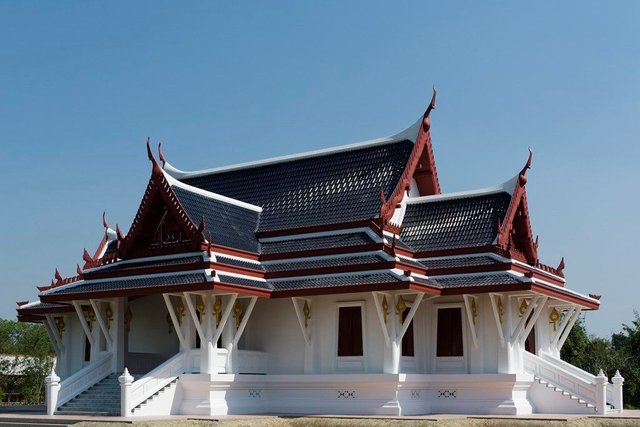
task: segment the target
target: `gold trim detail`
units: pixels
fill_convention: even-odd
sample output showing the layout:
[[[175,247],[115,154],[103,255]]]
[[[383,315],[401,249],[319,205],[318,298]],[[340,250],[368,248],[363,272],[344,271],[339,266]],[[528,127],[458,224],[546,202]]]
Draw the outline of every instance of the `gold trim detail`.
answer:
[[[553,324],[553,331],[555,332],[557,328],[557,323],[560,318],[560,314],[557,310],[556,307],[553,307],[550,313],[549,318],[549,323]]]
[[[405,310],[407,307],[406,303],[402,295],[400,295],[397,301],[395,306],[396,310],[396,313],[399,317],[401,324],[402,322],[402,314]]]
[[[177,302],[176,307],[176,314],[178,323],[181,327],[182,323],[182,320],[185,314],[185,307],[181,297]]]
[[[96,315],[94,311],[92,306],[90,306],[85,308],[84,313],[85,319],[88,324],[90,331],[92,331],[93,327],[93,323],[96,319]]]
[[[222,317],[222,299],[220,295],[216,295],[213,307],[213,311],[215,315],[216,323],[216,327],[218,327],[221,321]]]
[[[54,323],[56,327],[59,337],[62,338],[66,327],[65,322],[63,317],[55,317],[54,319]]]
[[[387,324],[388,320],[389,310],[389,306],[386,297],[386,295],[383,296],[382,305],[383,315],[384,319],[384,323]]]
[[[202,297],[197,295],[196,300],[196,309],[199,315],[199,319],[201,323],[202,321],[202,317],[206,314],[206,310],[204,302]]]
[[[111,303],[108,303],[106,308],[105,313],[107,324],[107,328],[110,330],[112,324],[113,318],[113,310],[111,306]]]
[[[236,324],[236,328],[238,328],[242,320],[242,319],[244,312],[244,308],[242,304],[238,301],[236,299],[233,310],[233,316],[235,320]]]
[[[523,299],[519,307],[519,317],[522,317],[526,311],[528,307],[528,303],[527,303],[526,299]]]
[[[501,296],[498,296],[498,300],[497,305],[498,310],[499,320],[502,325],[503,321],[503,305]]]
[[[476,325],[476,323],[478,315],[478,310],[475,298],[471,298],[471,311],[473,324]]]
[[[307,301],[305,299],[304,307],[303,305],[304,323],[306,329],[308,326],[308,322],[311,317],[311,311]]]

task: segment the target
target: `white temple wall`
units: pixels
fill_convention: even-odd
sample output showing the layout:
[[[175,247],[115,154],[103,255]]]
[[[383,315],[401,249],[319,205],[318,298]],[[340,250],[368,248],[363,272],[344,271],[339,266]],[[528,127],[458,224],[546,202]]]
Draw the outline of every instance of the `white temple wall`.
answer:
[[[179,342],[175,332],[171,325],[171,333],[169,333],[169,325],[166,320],[167,310],[165,303],[160,295],[152,295],[129,301],[128,305],[131,311],[132,315],[128,337],[128,353],[150,353],[163,355],[168,357],[178,352],[179,348]]]
[[[65,335],[68,334],[67,350],[68,364],[69,369],[66,376],[74,373],[81,369],[85,365],[84,358],[85,343],[86,337],[76,313],[74,312],[69,314],[66,320],[66,330]]]
[[[276,299],[270,299],[258,298],[239,345],[239,350],[254,350],[268,352],[268,374],[302,374],[304,369],[304,360],[305,342],[290,298]],[[230,323],[235,321],[231,318]]]

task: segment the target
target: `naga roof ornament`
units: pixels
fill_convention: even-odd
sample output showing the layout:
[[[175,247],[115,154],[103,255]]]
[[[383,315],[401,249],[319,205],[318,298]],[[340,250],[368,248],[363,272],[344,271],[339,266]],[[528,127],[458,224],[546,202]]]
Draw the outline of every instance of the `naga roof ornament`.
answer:
[[[424,114],[423,113],[422,127],[424,132],[427,132],[430,128],[430,115],[431,111],[435,109],[436,105],[436,89],[434,85],[433,87],[433,91],[432,98]]]
[[[528,148],[529,152],[529,155],[526,163],[521,171],[520,170],[519,177],[519,182],[520,186],[525,186],[527,182],[527,179],[526,174],[527,170],[531,168],[532,160],[533,153],[531,147]]]

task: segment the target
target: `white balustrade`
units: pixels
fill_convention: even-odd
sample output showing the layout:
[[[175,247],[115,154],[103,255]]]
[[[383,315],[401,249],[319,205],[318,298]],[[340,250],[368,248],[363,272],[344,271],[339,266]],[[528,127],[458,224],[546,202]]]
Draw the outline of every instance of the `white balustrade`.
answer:
[[[585,381],[594,384],[596,383],[596,376],[573,365],[562,360],[545,353],[541,353],[541,357],[545,360],[559,367]],[[608,382],[605,384],[606,388],[606,401],[611,404],[617,409],[622,409],[622,400],[618,404],[616,401],[617,391],[616,393],[614,385]],[[616,403],[621,406],[616,406]]]
[[[71,376],[61,382],[57,400],[56,409],[92,386],[99,381],[105,378],[112,373],[112,366],[111,362],[113,358],[113,353],[104,353],[98,360],[90,364]]]
[[[602,375],[595,376],[561,360],[545,354],[540,357],[524,351],[523,357],[525,371],[534,375],[595,406],[598,412],[602,413],[606,412],[606,403],[611,401],[609,396],[613,397],[613,391],[612,384],[607,383],[606,376]]]
[[[128,394],[129,401],[121,406],[132,409],[147,399],[177,378],[181,374],[192,370],[194,356],[193,351],[185,351],[177,354],[138,380],[133,382],[130,387]],[[130,410],[122,416],[131,416]]]

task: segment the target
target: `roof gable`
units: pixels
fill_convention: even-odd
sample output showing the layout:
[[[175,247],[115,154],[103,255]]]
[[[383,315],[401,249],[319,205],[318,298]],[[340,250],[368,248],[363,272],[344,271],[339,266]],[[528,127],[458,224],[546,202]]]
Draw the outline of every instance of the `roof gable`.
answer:
[[[400,236],[403,242],[415,250],[420,252],[488,245],[493,244],[498,232],[497,223],[503,220],[512,197],[508,192],[496,192],[488,194],[457,198],[438,198],[431,201],[424,201],[420,203],[408,203],[404,217]]]
[[[262,213],[258,231],[262,232],[372,219],[378,215],[380,204],[380,188],[389,196],[393,192],[403,172],[414,145],[409,139],[371,145],[362,148],[288,161],[207,174],[181,179],[186,184],[262,207]]]

